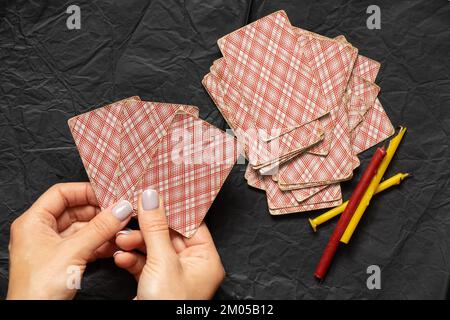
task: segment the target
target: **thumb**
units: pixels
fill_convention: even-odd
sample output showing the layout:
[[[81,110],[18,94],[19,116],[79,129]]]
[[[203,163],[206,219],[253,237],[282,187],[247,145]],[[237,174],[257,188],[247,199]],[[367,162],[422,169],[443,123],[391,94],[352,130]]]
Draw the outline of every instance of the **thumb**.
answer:
[[[126,200],[122,200],[117,203],[105,209],[98,214],[83,228],[73,235],[71,239],[72,243],[75,242],[74,248],[83,252],[83,255],[89,255],[106,242],[115,236],[114,235],[125,227],[133,211],[132,205]]]
[[[139,196],[138,207],[138,216],[139,224],[147,250],[147,256],[160,257],[171,253],[175,253],[171,240],[170,241],[169,229],[163,203],[156,190],[151,189],[147,189]]]

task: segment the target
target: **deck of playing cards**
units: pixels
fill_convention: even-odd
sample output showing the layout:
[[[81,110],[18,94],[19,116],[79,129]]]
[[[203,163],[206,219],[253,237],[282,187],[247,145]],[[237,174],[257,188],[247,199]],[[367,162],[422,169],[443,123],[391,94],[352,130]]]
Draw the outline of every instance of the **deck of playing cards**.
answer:
[[[332,207],[341,204],[342,198],[339,182],[351,179],[354,169],[359,166],[358,154],[394,134],[394,129],[377,96],[381,89],[374,83],[381,64],[358,54],[358,49],[353,46],[342,36],[331,39],[291,25],[285,11],[277,11],[222,37],[217,42],[223,57],[215,61],[203,81],[204,86],[236,136],[248,161],[245,177],[250,186],[266,191],[270,214],[276,215]]]
[[[198,109],[194,106],[141,101],[138,97],[131,97],[69,119],[68,123],[88,175],[101,208],[105,208],[122,199],[130,200],[136,210],[138,196],[144,189],[151,188],[157,190],[164,202],[169,227],[187,237],[192,236],[200,224],[237,159],[237,146],[235,138],[218,129],[198,118]]]

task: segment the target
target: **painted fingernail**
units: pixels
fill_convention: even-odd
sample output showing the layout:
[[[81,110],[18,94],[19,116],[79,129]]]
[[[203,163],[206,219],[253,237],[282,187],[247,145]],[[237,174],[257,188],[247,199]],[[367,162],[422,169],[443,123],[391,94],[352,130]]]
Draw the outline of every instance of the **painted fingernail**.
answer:
[[[153,189],[146,189],[142,194],[142,206],[144,210],[151,210],[155,209],[159,207],[159,199],[157,191]]]
[[[123,235],[130,234],[132,231],[132,229],[126,228],[122,230],[118,232],[117,231],[116,237],[120,236],[118,235]]]
[[[113,257],[114,257],[119,254],[123,253],[123,251],[119,251],[121,250],[114,252]]]
[[[112,214],[118,219],[122,221],[128,218],[131,214],[133,210],[132,205],[126,200],[122,200],[116,204],[112,210]]]

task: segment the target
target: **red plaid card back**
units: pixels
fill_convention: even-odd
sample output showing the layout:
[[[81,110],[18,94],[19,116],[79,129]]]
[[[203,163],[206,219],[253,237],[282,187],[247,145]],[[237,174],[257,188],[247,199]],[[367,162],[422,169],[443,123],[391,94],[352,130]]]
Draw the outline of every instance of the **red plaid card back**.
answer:
[[[320,191],[315,192],[304,199],[299,201],[294,193],[299,190],[289,191],[281,191],[275,181],[269,176],[261,176],[255,170],[248,166],[244,176],[252,187],[266,191],[269,210],[271,214],[284,214],[296,212],[300,212],[319,209],[334,206],[340,204],[342,201],[341,189],[339,184],[334,184],[327,186],[322,186]]]
[[[296,200],[300,203],[305,202],[303,201],[309,200],[309,204],[321,203],[324,202],[337,201],[342,198],[340,183],[336,183],[332,184],[316,187],[297,189],[291,191]]]
[[[120,119],[123,105],[129,101],[139,101],[139,97],[131,97],[74,117],[68,120],[68,124],[79,152],[81,158],[100,206],[103,209],[107,207],[116,201],[115,184],[115,175],[118,163],[120,152],[120,139],[122,131],[122,125]]]
[[[336,191],[330,192],[326,188],[300,203],[296,199],[291,191],[283,191],[279,189],[277,183],[273,181],[270,177],[266,176],[262,178],[265,187],[269,209],[270,213],[274,215],[315,210],[332,207],[342,203],[342,199],[340,195],[340,191],[339,189],[338,200],[335,199],[336,195],[332,193]]]
[[[377,98],[372,108],[369,109],[360,125],[356,129],[352,131],[352,147],[355,154],[358,154],[387,139],[395,133],[395,129],[392,124],[379,99]]]
[[[348,125],[348,119],[345,102],[343,101],[338,109],[333,114],[336,118],[336,124],[332,132],[333,136],[331,142],[330,151],[326,157],[323,157],[307,153],[303,154],[284,164],[280,168],[278,172],[278,183],[281,185],[288,185],[302,187],[310,187],[347,180],[351,178],[354,166],[354,157],[352,147],[350,140],[350,131]]]
[[[254,117],[265,123],[271,123],[276,119],[280,119],[287,128],[303,125],[324,115],[329,111],[323,101],[322,95],[320,95],[319,85],[307,62],[303,58],[302,47],[298,45],[298,39],[294,32],[284,11],[279,11],[260,19],[219,39],[218,44],[221,51],[239,88],[239,92],[250,102]]]
[[[350,131],[354,130],[358,124],[362,122],[365,114],[374,104],[380,89],[378,86],[356,75],[352,75],[347,90],[347,98],[348,96],[347,106],[349,117],[349,123]]]
[[[378,98],[376,98],[371,107],[367,109],[362,118],[360,123],[353,129],[351,133],[352,147],[355,154],[358,154],[385,140],[394,134],[395,130],[387,114]],[[369,82],[374,83],[380,68],[380,63],[369,58],[359,55],[355,63],[353,74]]]
[[[309,32],[302,29],[293,27],[293,30],[299,39],[299,43],[303,48],[304,59],[309,62],[313,72],[317,75],[318,81],[321,87],[321,92],[327,105],[328,110],[337,110],[344,99],[346,90],[357,55],[358,50],[349,44],[349,43],[332,39]],[[333,138],[333,131],[336,121],[335,116],[331,115],[330,117],[324,117],[322,121],[325,133],[325,137],[323,142],[308,152],[319,155],[327,155]],[[327,151],[318,150],[319,147]]]
[[[234,86],[229,84],[233,81],[220,81],[227,76],[220,72],[226,72],[226,68],[219,68],[220,64],[217,65],[216,73],[218,77],[211,73],[204,77],[203,84],[236,135],[244,147],[247,157],[252,165],[256,167],[261,167],[267,165],[281,163],[284,156],[304,150],[322,139],[322,130],[319,122],[315,121],[289,132],[267,142],[261,140],[264,134],[270,134],[274,128],[257,127],[264,124],[256,124],[247,105],[243,101],[242,97]]]
[[[250,126],[249,123],[252,123],[252,127],[265,130],[272,136],[271,141],[289,140],[299,144],[289,147],[287,145],[283,152],[280,152],[279,157],[281,158],[298,149],[302,149],[309,144],[316,143],[317,140],[304,141],[306,135],[314,134],[318,136],[322,136],[323,130],[320,120],[315,120],[299,127],[295,123],[286,121],[285,117],[281,117],[268,115],[261,117],[259,112],[255,112],[255,108],[249,100],[242,94],[235,78],[229,66],[232,62],[223,58],[214,61],[213,66],[210,68],[211,74],[220,85],[221,96],[219,98],[223,99],[224,106],[220,106],[232,109],[231,113],[240,123],[236,123],[236,127],[247,130]],[[318,152],[322,152],[319,145]],[[268,110],[262,110],[264,114]]]
[[[326,208],[332,208],[338,206],[342,204],[342,200],[336,200],[338,201],[327,202],[315,204],[299,206],[300,207],[292,207],[276,209],[269,209],[270,214],[273,215],[282,215],[294,213],[307,211],[318,210]]]
[[[120,142],[120,151],[119,164],[115,179],[117,199],[131,199],[135,186],[147,167],[158,144],[161,139],[168,131],[176,114],[180,112],[187,112],[198,117],[198,109],[194,106],[142,101],[127,101],[124,105],[122,110],[121,119],[123,126],[123,130]]]
[[[162,138],[134,192],[132,200],[135,209],[139,194],[145,189],[150,188],[157,190],[163,198],[169,227],[186,237],[192,236],[199,226],[233,166],[237,157],[237,146],[234,138],[204,121],[187,114],[180,113],[176,115],[174,120],[167,134]]]
[[[380,69],[380,63],[374,60],[364,56],[360,55],[358,55],[353,71],[354,74],[361,77],[366,80],[370,82],[375,83],[376,78],[378,73]]]
[[[265,118],[259,118],[252,114],[252,107],[248,101],[241,95],[232,74],[229,70],[225,59],[220,59],[215,61],[211,72],[215,79],[217,79],[222,89],[222,97],[226,106],[231,109],[239,129],[249,132],[248,130],[253,128],[259,131],[259,133],[267,133],[268,136],[272,136],[268,142],[263,141],[257,145],[261,147],[257,150],[249,150],[262,159],[261,154],[261,149],[265,149],[265,143],[270,151],[277,150],[267,158],[277,158],[281,159],[297,151],[302,151],[314,144],[318,143],[322,139],[323,131],[320,120],[316,120],[299,127],[290,126],[291,130],[285,130],[286,125],[281,118],[274,117],[271,121],[265,123]],[[259,163],[265,162],[258,159],[254,162],[250,154],[249,158],[253,166],[257,167]],[[259,135],[254,138],[250,137],[246,138],[252,142],[262,139]]]

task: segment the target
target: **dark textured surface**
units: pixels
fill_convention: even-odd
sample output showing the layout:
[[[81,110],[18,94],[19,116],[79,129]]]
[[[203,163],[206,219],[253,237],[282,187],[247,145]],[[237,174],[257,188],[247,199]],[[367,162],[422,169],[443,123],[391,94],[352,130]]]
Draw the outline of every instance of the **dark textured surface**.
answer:
[[[387,173],[390,176],[400,171],[414,173],[414,178],[380,196],[372,203],[349,246],[339,252],[324,284],[318,284],[311,275],[335,223],[329,223],[313,235],[306,220],[320,212],[273,217],[268,214],[264,193],[248,188],[243,177],[244,165],[236,165],[206,218],[228,274],[216,298],[330,299],[335,298],[449,298],[450,261],[450,154],[449,150],[450,106],[449,56],[450,52],[450,3],[444,0],[390,1],[324,1],[176,0],[76,1],[81,8],[82,22],[81,30],[67,30],[65,10],[71,1],[47,1],[1,1],[0,10],[0,297],[4,297],[7,289],[9,224],[50,186],[58,182],[88,180],[66,124],[67,119],[82,112],[131,95],[139,95],[142,99],[193,104],[200,107],[201,117],[221,128],[225,128],[225,122],[201,85],[201,80],[219,54],[215,41],[219,37],[247,23],[278,9],[285,9],[293,24],[331,37],[342,34],[364,54],[381,62],[382,66],[377,82],[381,87],[381,100],[394,124],[404,124],[410,129]],[[115,267],[110,259],[89,265],[78,299],[131,298],[135,291],[134,279]],[[366,286],[366,268],[374,263],[382,268],[382,289],[370,291]],[[366,25],[366,7],[375,3],[381,7],[381,30],[367,30]],[[360,175],[358,170],[353,180],[342,185],[347,198]],[[373,152],[366,152],[361,156],[363,169]]]

